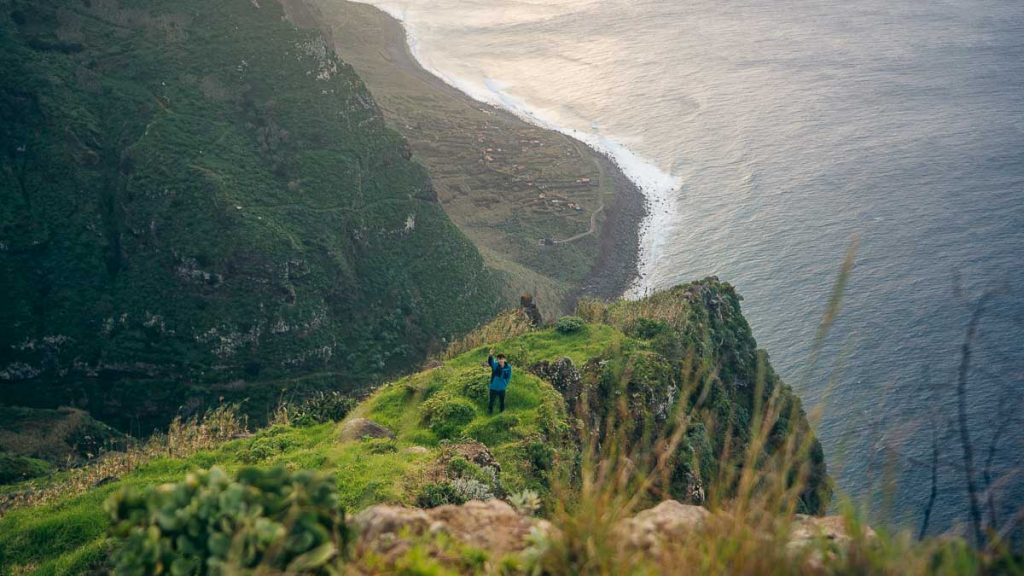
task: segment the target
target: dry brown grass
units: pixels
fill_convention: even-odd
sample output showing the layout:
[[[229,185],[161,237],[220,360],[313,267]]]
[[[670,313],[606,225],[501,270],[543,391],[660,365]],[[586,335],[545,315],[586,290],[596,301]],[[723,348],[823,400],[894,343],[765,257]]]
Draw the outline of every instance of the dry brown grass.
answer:
[[[169,427],[167,433],[154,435],[144,442],[133,442],[117,450],[107,451],[83,466],[72,469],[41,481],[22,491],[0,496],[0,515],[14,508],[44,504],[81,494],[98,485],[119,478],[151,460],[162,457],[184,458],[203,450],[214,448],[222,443],[248,433],[247,419],[240,414],[236,405],[222,405],[199,416],[184,420],[178,416]]]
[[[484,325],[479,327],[461,338],[453,341],[440,356],[440,360],[447,360],[483,345],[492,345],[512,339],[528,332],[533,328],[528,317],[519,309],[505,312],[499,315],[495,319]]]
[[[554,488],[560,499],[551,521],[558,529],[537,545],[540,551],[533,573],[615,575],[650,574],[766,575],[872,574],[904,575],[999,573],[1020,573],[1021,565],[1003,549],[975,552],[962,539],[948,538],[917,541],[907,532],[877,534],[867,527],[852,506],[843,503],[841,516],[849,541],[841,544],[824,538],[798,546],[790,546],[801,492],[807,479],[804,463],[809,445],[806,440],[792,436],[775,456],[766,459],[763,449],[778,413],[770,398],[761,417],[752,424],[753,440],[747,448],[744,465],[736,475],[726,471],[716,482],[736,488],[731,497],[707,503],[712,514],[703,526],[680,540],[666,540],[655,550],[641,550],[631,546],[619,530],[620,523],[665,496],[666,465],[681,440],[687,423],[702,417],[695,409],[677,414],[675,431],[654,443],[654,450],[639,449],[620,428],[599,440],[595,435],[587,439],[579,482],[562,481]],[[719,488],[711,492],[725,494],[730,490]]]

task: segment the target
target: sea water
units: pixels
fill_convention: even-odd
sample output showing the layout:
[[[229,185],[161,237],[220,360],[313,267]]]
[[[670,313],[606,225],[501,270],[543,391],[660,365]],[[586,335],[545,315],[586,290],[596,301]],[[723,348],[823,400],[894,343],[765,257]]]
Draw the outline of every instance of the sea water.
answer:
[[[477,99],[510,109],[532,122],[568,133],[613,156],[651,200],[642,236],[640,273],[631,295],[714,274],[737,286],[759,345],[768,350],[778,371],[800,394],[808,410],[823,408],[816,426],[840,491],[867,505],[875,521],[917,528],[929,495],[932,443],[940,448],[939,491],[931,532],[955,529],[967,520],[962,453],[954,420],[956,375],[972,302],[990,292],[973,348],[966,399],[980,482],[993,437],[1002,428],[990,466],[1001,521],[1024,505],[1024,403],[1024,3],[1017,0],[862,0],[855,2],[796,0],[370,0],[405,23],[414,55],[426,68]],[[845,252],[856,238],[860,245],[839,315],[816,366],[810,366],[814,338]]]

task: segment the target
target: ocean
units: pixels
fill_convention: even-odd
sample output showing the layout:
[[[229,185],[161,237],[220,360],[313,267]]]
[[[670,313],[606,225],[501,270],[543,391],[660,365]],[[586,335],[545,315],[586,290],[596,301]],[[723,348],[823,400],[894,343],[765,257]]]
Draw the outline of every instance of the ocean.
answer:
[[[969,422],[980,478],[987,463],[1000,524],[1024,505],[1024,193],[1024,4],[1018,0],[709,1],[693,0],[369,0],[405,23],[412,51],[423,66],[476,99],[509,109],[532,122],[568,133],[610,154],[644,191],[651,209],[642,234],[640,274],[630,296],[712,274],[737,285],[757,340],[812,413],[839,491],[869,511],[873,522],[918,529],[929,494],[932,445],[939,447],[939,492],[929,532],[957,531],[967,519],[962,454],[955,426],[957,369],[973,302],[989,293],[972,350],[967,392]],[[810,363],[815,335],[846,250],[856,238],[860,244],[840,312],[815,366]]]

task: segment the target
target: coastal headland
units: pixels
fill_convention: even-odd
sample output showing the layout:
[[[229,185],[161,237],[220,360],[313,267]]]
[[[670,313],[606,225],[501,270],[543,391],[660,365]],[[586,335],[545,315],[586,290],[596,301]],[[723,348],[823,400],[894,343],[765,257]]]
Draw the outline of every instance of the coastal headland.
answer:
[[[646,212],[644,195],[607,156],[568,136],[530,124],[507,111],[477,101],[425,70],[411,53],[402,23],[371,5],[335,0],[292,0],[285,3],[290,18],[301,27],[318,27],[330,40],[340,58],[354,67],[376,100],[389,124],[407,139],[414,157],[428,169],[439,201],[450,218],[476,244],[489,266],[503,274],[509,299],[523,292],[535,293],[545,317],[565,313],[579,296],[619,297],[636,277],[640,226]]]

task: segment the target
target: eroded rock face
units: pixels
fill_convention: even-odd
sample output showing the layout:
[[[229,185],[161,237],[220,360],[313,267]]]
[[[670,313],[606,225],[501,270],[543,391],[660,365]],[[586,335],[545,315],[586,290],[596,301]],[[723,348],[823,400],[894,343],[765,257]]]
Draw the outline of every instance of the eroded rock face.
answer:
[[[550,530],[550,525],[545,521],[520,515],[510,506],[501,500],[493,499],[485,502],[471,501],[461,506],[447,505],[426,510],[384,505],[373,506],[358,514],[351,523],[358,532],[356,549],[361,552],[375,552],[391,559],[396,558],[410,548],[409,538],[431,534],[445,534],[466,545],[482,549],[496,557],[524,550],[529,545],[528,537],[534,528],[545,531]]]
[[[340,434],[340,440],[347,441],[358,440],[364,438],[395,438],[394,434],[391,430],[368,419],[364,418],[354,418],[345,423]]]
[[[565,399],[569,414],[574,414],[582,390],[581,381],[581,374],[570,358],[564,357],[553,362],[545,360],[535,364],[529,368],[529,372],[549,382]]]

